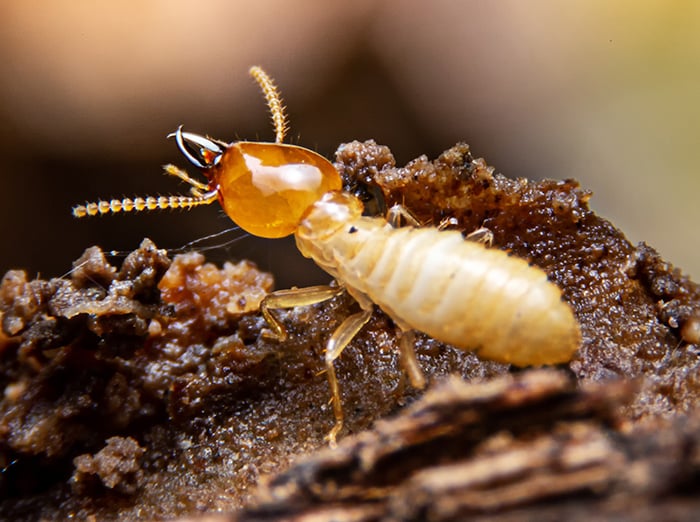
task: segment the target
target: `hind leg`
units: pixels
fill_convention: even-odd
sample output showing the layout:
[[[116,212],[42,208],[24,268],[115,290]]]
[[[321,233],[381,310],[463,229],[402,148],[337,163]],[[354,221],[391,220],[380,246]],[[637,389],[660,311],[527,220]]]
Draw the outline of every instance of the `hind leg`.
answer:
[[[331,399],[335,420],[335,425],[326,437],[331,447],[335,447],[338,433],[342,430],[344,418],[340,390],[340,386],[335,371],[334,362],[340,356],[342,352],[362,328],[369,320],[372,314],[371,308],[352,315],[345,319],[332,335],[327,344],[325,357],[325,361],[328,379],[331,392]]]

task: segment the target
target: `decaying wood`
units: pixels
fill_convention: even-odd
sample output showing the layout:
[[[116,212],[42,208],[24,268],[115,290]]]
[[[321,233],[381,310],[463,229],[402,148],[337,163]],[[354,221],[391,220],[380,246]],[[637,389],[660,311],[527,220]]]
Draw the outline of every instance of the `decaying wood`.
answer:
[[[575,518],[577,512],[615,518],[644,505],[654,513],[672,496],[681,497],[696,484],[700,465],[700,417],[628,430],[626,423],[615,412],[632,397],[636,386],[630,381],[589,385],[579,389],[565,373],[542,369],[471,385],[455,378],[447,379],[394,419],[378,422],[375,429],[341,441],[338,449],[319,452],[272,479],[258,497],[256,506],[246,510],[234,520],[341,520],[346,521],[457,520],[483,518],[495,520],[519,519],[566,513]],[[689,499],[687,509],[676,512],[690,516],[700,505],[700,499]]]

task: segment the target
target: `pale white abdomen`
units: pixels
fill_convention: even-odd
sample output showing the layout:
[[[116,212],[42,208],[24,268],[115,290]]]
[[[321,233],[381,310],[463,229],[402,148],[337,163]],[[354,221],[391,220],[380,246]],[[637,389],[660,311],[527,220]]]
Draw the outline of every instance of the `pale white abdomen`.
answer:
[[[560,288],[548,281],[544,272],[521,259],[494,248],[487,248],[479,243],[465,240],[458,231],[440,231],[435,228],[391,228],[384,219],[364,217],[348,221],[333,233],[322,236],[296,237],[300,250],[349,287],[366,295],[405,329],[416,329],[444,342],[463,349],[476,351],[481,357],[522,366],[568,362],[580,343],[580,330],[569,305],[562,301]]]

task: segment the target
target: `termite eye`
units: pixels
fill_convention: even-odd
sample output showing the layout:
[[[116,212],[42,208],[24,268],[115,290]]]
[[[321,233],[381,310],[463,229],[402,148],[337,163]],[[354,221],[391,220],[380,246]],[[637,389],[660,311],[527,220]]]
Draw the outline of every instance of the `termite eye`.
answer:
[[[202,136],[195,134],[182,131],[182,125],[176,131],[167,137],[175,137],[178,147],[184,156],[193,164],[199,168],[206,169],[217,165],[220,160],[224,150],[220,144]]]

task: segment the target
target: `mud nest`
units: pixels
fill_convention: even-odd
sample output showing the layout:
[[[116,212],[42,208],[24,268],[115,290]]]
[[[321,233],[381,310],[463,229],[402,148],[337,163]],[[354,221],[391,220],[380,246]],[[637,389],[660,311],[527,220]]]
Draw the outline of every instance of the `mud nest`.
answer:
[[[272,277],[245,261],[216,268],[196,252],[171,258],[147,239],[116,269],[96,246],[85,251],[68,278],[30,281],[24,271],[8,271],[0,287],[0,379],[5,392],[0,403],[0,516],[4,519],[156,519],[216,512],[225,520],[325,519],[356,520],[453,520],[467,516],[492,520],[556,519],[692,517],[700,505],[692,493],[700,475],[700,418],[695,409],[700,391],[700,289],[645,244],[631,245],[620,231],[588,209],[589,193],[572,180],[535,182],[503,177],[459,143],[432,162],[423,156],[398,169],[388,148],[370,142],[342,144],[335,160],[347,188],[378,209],[401,202],[423,223],[471,231],[485,226],[494,234],[494,245],[543,268],[573,308],[583,334],[582,344],[572,363],[558,369],[517,371],[419,335],[415,352],[432,385],[424,395],[411,388],[397,360],[397,329],[379,309],[336,364],[346,412],[346,432],[336,451],[327,449],[323,438],[334,423],[322,361],[324,345],[332,331],[358,307],[349,296],[280,313],[290,337],[283,344],[263,338],[259,302],[273,286]]]

